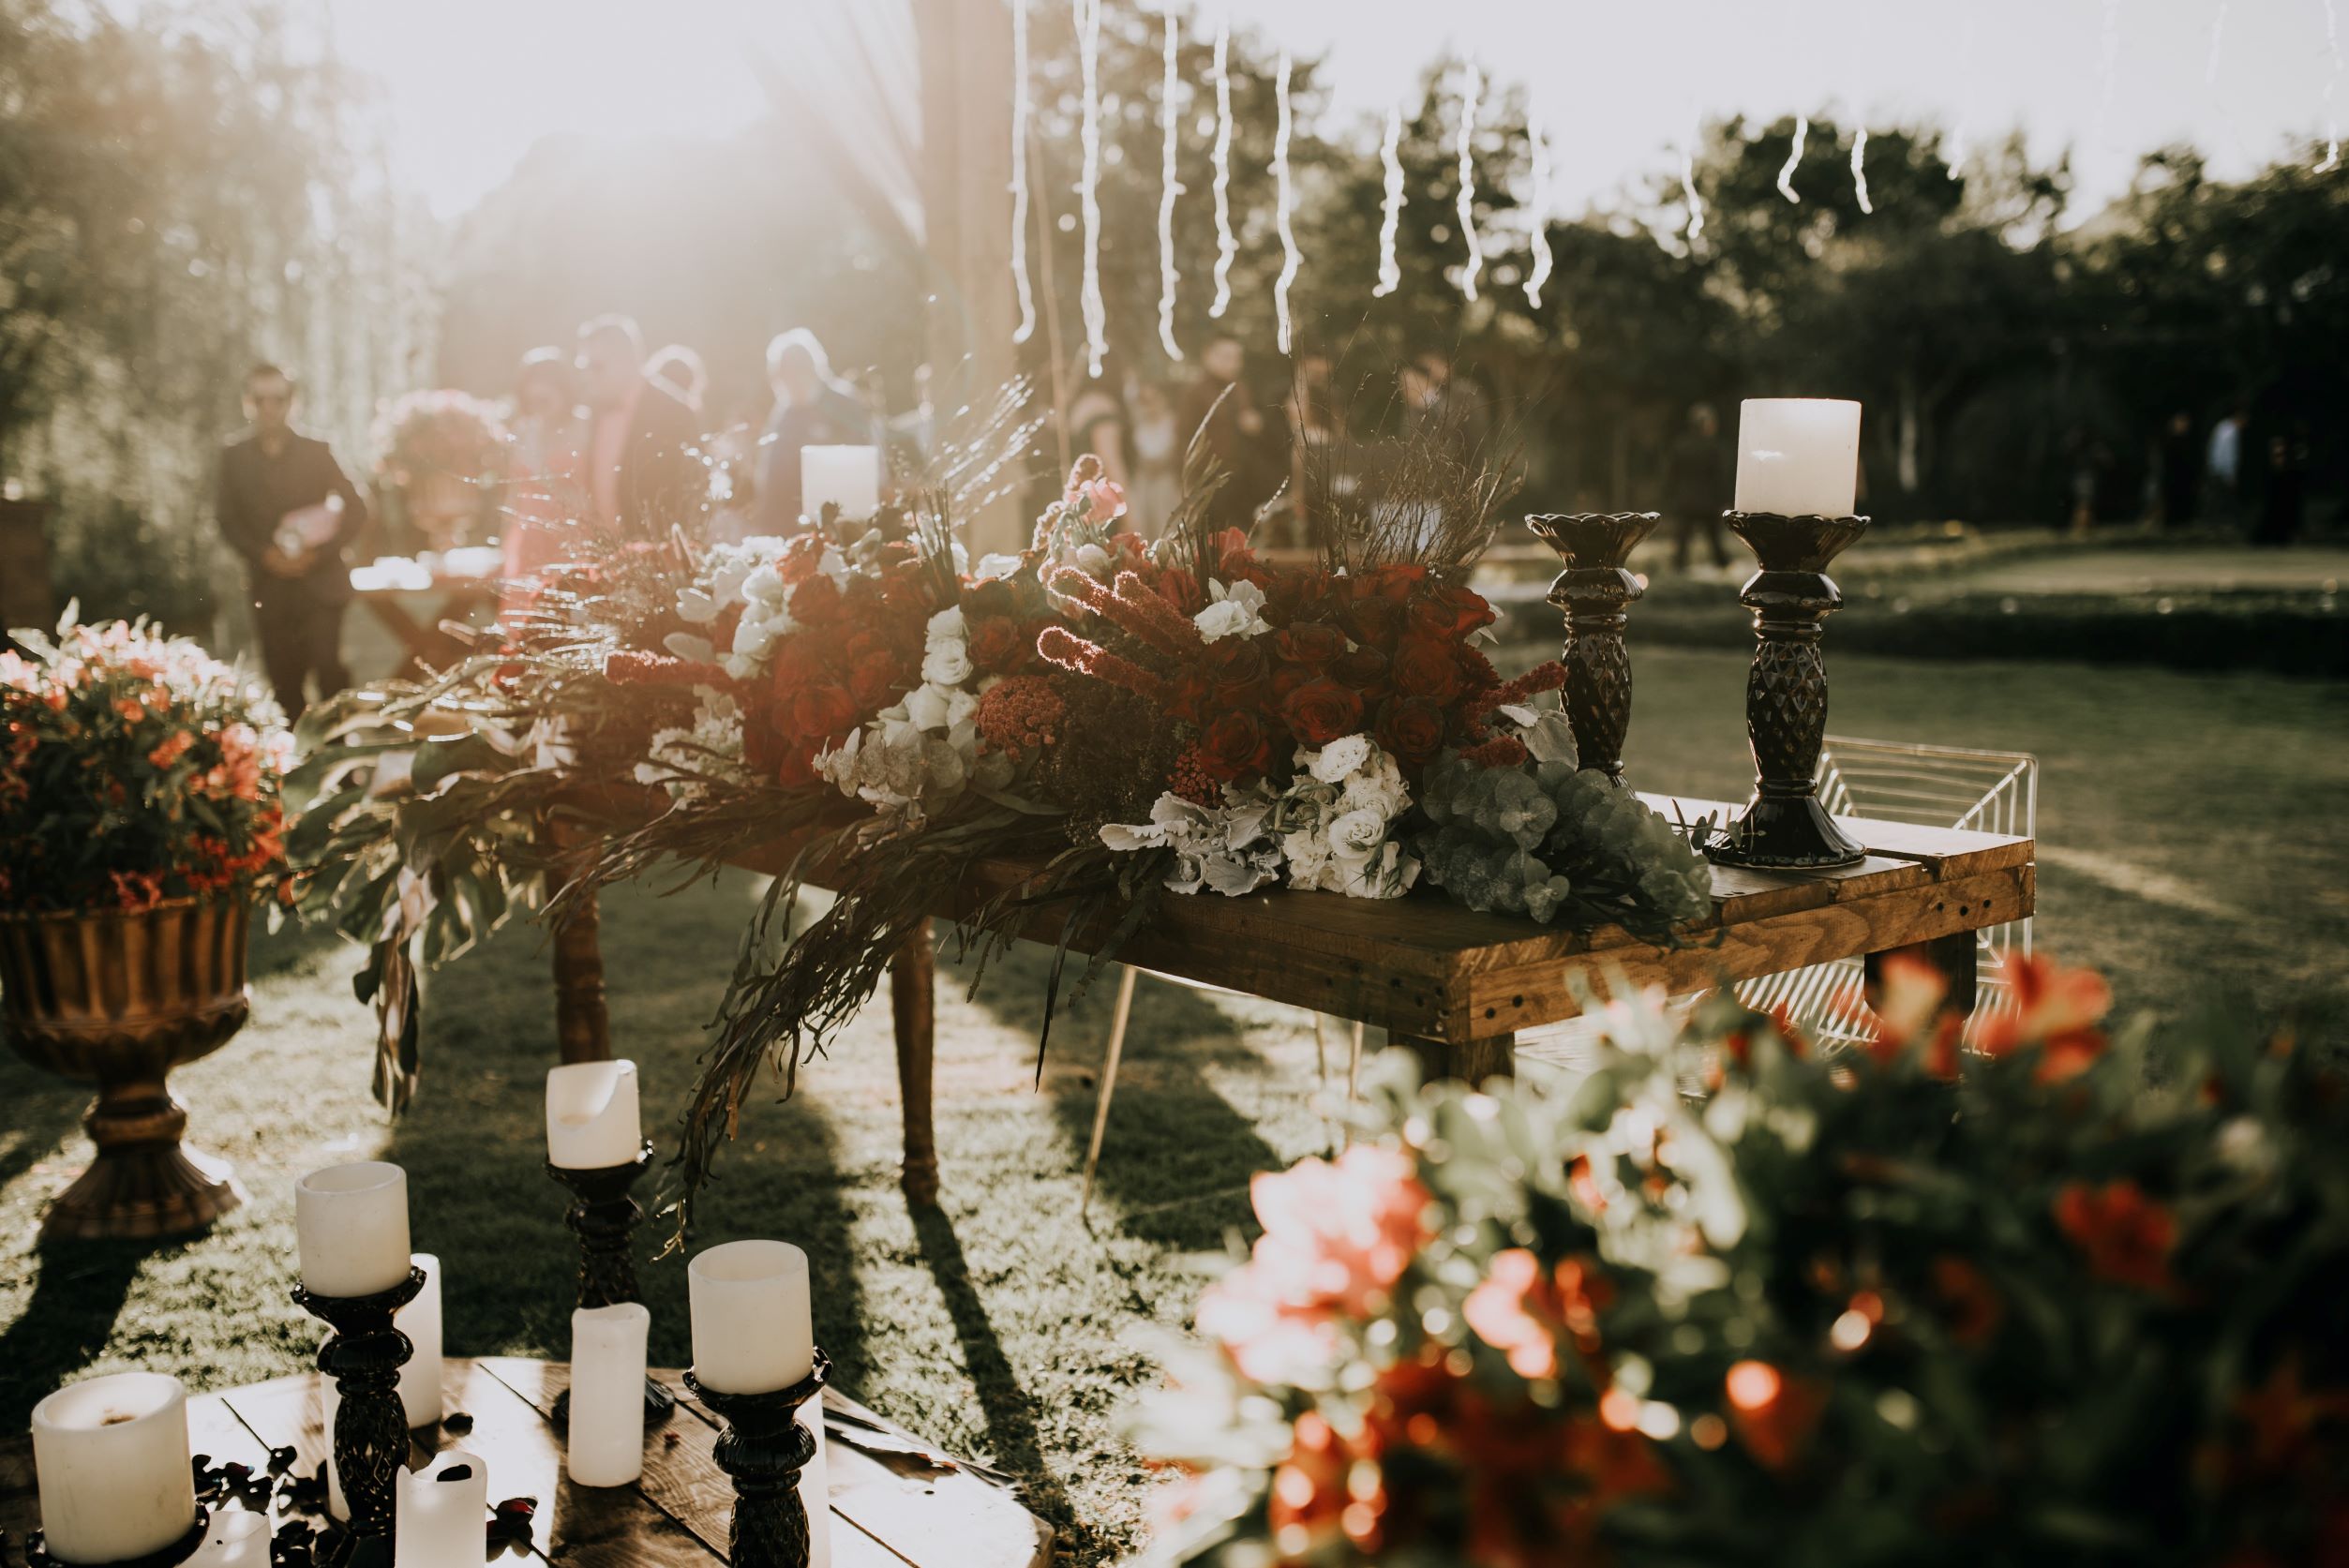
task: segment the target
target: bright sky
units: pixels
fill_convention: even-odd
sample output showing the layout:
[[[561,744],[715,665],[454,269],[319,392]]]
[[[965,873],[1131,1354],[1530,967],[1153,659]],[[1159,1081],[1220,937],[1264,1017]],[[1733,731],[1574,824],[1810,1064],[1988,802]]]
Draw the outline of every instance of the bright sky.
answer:
[[[1302,52],[1325,53],[1340,113],[1382,112],[1447,44],[1477,58],[1496,78],[1528,82],[1554,129],[1563,207],[1570,211],[1657,167],[1695,116],[1738,111],[1760,117],[1832,105],[1882,121],[1933,119],[1982,140],[2022,125],[2042,156],[2072,145],[2081,187],[2075,218],[2123,188],[2139,153],[2170,141],[2196,142],[2223,174],[2252,170],[2349,109],[2341,52],[2327,37],[2332,10],[2349,0],[1204,0]],[[911,48],[902,0],[332,0],[327,23],[343,56],[383,78],[391,94],[396,163],[444,216],[458,215],[501,180],[536,138],[549,133],[701,135],[735,128],[759,112],[762,96],[744,61],[746,43],[784,58],[823,57],[837,47],[837,8],[860,4],[901,50]]]

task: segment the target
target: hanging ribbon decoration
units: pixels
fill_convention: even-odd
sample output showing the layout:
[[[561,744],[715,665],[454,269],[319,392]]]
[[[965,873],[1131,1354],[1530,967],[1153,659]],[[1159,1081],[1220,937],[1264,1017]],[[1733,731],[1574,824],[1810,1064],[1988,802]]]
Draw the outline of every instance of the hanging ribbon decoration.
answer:
[[[2324,93],[2324,100],[2327,128],[2327,151],[2324,158],[2315,167],[2314,172],[2328,172],[2341,166],[2340,136],[2335,105],[2337,89],[2342,73],[2343,60],[2339,36],[2336,0],[2322,0],[2327,39],[2331,64]]]
[[[1279,53],[1277,82],[1277,125],[1271,169],[1276,180],[1277,225],[1284,260],[1275,288],[1278,350],[1284,354],[1290,353],[1292,342],[1289,291],[1302,266],[1292,226],[1293,189],[1289,158],[1292,131],[1291,78],[1292,61],[1285,48]]]
[[[1798,113],[1789,154],[1777,177],[1776,188],[1788,202],[1799,204],[1802,199],[1791,183],[1803,156],[1809,127],[1807,114]]]
[[[1400,109],[1390,107],[1382,151],[1384,183],[1377,285],[1372,291],[1374,298],[1392,294],[1400,285],[1400,271],[1395,255],[1400,210],[1406,203],[1404,174],[1399,159]]]
[[[1864,159],[1868,135],[1866,127],[1863,125],[1856,129],[1850,163],[1857,201],[1861,213],[1872,216],[1873,210],[1864,167]]]
[[[1530,117],[1528,129],[1533,185],[1529,214],[1532,263],[1524,288],[1530,308],[1540,308],[1542,289],[1552,274],[1554,261],[1548,235],[1550,216],[1551,186],[1550,152],[1547,122],[1539,113]]]
[[[1101,0],[1073,0],[1079,43],[1082,86],[1081,137],[1083,162],[1079,191],[1082,210],[1084,252],[1081,305],[1086,337],[1088,374],[1094,378],[1101,377],[1106,348],[1106,316],[1099,272],[1100,222],[1098,189],[1100,158],[1100,141],[1099,51]]]
[[[1037,316],[1026,260],[1029,193],[1027,180],[1027,127],[1031,107],[1026,0],[1014,0],[1012,10],[1013,86],[1010,192],[1012,199],[1010,251],[1020,318],[1012,341],[1017,345],[1027,342],[1036,329]]]
[[[1481,244],[1474,221],[1474,141],[1482,85],[1480,69],[1473,64],[1468,66],[1458,139],[1459,188],[1456,208],[1467,253],[1461,285],[1464,299],[1474,304],[1478,298],[1477,280],[1483,266]]]
[[[1165,16],[1160,124],[1162,135],[1161,188],[1159,221],[1160,289],[1159,330],[1161,346],[1171,360],[1181,361],[1184,357],[1174,336],[1174,317],[1178,278],[1174,248],[1174,217],[1178,192],[1176,100],[1178,82],[1179,25],[1176,12],[1170,7]]]
[[[1228,194],[1233,123],[1228,57],[1229,42],[1229,18],[1219,22],[1214,52],[1214,66],[1217,81],[1217,132],[1212,153],[1214,208],[1219,251],[1213,274],[1215,291],[1209,312],[1211,319],[1221,319],[1230,302],[1229,274],[1238,247],[1231,227]]]
[[[1693,125],[1683,149],[1681,171],[1682,192],[1687,210],[1684,236],[1692,250],[1703,232],[1705,222],[1702,202],[1696,186],[1694,172],[1694,151],[1701,128]]]

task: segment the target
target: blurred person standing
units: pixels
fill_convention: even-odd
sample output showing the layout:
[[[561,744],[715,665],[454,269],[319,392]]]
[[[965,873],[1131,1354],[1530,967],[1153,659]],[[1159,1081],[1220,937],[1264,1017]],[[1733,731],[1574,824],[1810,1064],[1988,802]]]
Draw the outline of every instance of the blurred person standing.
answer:
[[[855,390],[833,377],[823,344],[811,331],[797,327],[777,335],[769,344],[765,359],[774,403],[760,438],[753,526],[756,533],[781,535],[797,531],[801,522],[801,450],[810,445],[873,444],[873,421]]]
[[[655,351],[647,362],[646,374],[671,391],[697,416],[703,413],[710,381],[705,364],[697,352],[685,345],[673,343]]]
[[[1715,570],[1725,572],[1730,567],[1722,513],[1732,503],[1734,493],[1734,460],[1729,445],[1722,438],[1718,416],[1709,402],[1691,405],[1684,424],[1670,446],[1664,491],[1674,545],[1674,565],[1682,574],[1690,571],[1695,544],[1701,534]]]
[[[1414,444],[1431,438],[1439,448],[1462,465],[1472,467],[1487,459],[1491,423],[1489,411],[1474,388],[1455,376],[1450,356],[1438,349],[1422,350],[1402,370],[1399,380],[1404,397],[1405,435]]]
[[[587,513],[591,504],[581,484],[587,431],[579,413],[571,363],[561,351],[547,345],[526,353],[517,370],[513,412],[507,423],[509,468],[503,500],[501,619],[511,624],[535,598],[541,570],[563,558],[571,526]]]
[[[2209,483],[2208,496],[2225,522],[2234,523],[2239,518],[2245,476],[2243,457],[2249,411],[2238,403],[2214,425],[2207,441],[2205,457],[2206,477]]]
[[[314,675],[322,697],[351,685],[339,645],[344,610],[353,596],[344,550],[367,519],[366,503],[324,441],[299,434],[290,425],[297,388],[284,370],[264,362],[247,373],[242,402],[249,426],[223,448],[217,477],[216,518],[225,541],[246,562],[264,671],[289,720],[299,716],[307,705],[306,687]]]
[[[2305,426],[2296,426],[2291,433],[2272,435],[2267,445],[2259,513],[2251,543],[2258,545],[2279,547],[2290,545],[2298,535],[2305,518],[2306,479],[2309,457]]]
[[[607,314],[590,320],[579,328],[577,367],[588,415],[585,486],[595,521],[606,529],[632,535],[653,535],[707,506],[708,474],[699,450],[697,416],[669,386],[646,375],[641,334],[633,319]]]
[[[1243,381],[1246,352],[1237,339],[1227,335],[1214,337],[1200,353],[1199,373],[1184,388],[1175,405],[1177,427],[1186,444],[1195,438],[1230,480],[1218,492],[1209,512],[1217,527],[1244,527],[1251,521],[1255,507],[1279,482],[1265,480],[1264,457],[1267,423]]]
[[[1166,390],[1156,382],[1142,382],[1134,389],[1130,432],[1134,459],[1132,479],[1127,490],[1132,529],[1145,539],[1155,540],[1164,532],[1181,500],[1185,438]]]

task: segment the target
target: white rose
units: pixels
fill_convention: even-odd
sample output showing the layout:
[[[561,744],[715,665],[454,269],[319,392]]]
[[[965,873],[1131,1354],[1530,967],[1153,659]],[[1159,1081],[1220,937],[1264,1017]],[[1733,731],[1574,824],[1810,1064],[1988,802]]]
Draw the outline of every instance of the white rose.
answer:
[[[1067,563],[1091,575],[1100,576],[1110,564],[1110,557],[1106,549],[1098,545],[1088,543],[1076,549]]]
[[[966,635],[965,617],[960,605],[935,613],[927,621],[925,632],[926,640],[933,643],[942,639],[963,640]]]
[[[1341,784],[1369,761],[1376,750],[1375,744],[1368,735],[1356,734],[1344,737],[1326,745],[1310,762],[1309,770],[1313,778],[1326,784]]]
[[[921,672],[925,680],[943,687],[958,686],[972,676],[974,669],[965,645],[960,640],[940,642],[931,647],[925,655]]]
[[[731,652],[756,662],[765,659],[771,651],[774,643],[780,635],[780,629],[773,623],[745,617],[736,629]]]
[[[1333,855],[1351,858],[1367,857],[1378,848],[1386,837],[1387,820],[1383,814],[1367,808],[1345,812],[1327,825],[1326,835]]]
[[[1204,640],[1211,643],[1226,637],[1248,635],[1256,619],[1247,605],[1228,600],[1209,605],[1192,618]]]
[[[777,604],[785,597],[785,584],[772,564],[762,564],[749,573],[741,584],[741,591],[745,600],[758,604]]]
[[[957,688],[949,692],[946,696],[946,725],[958,728],[973,718],[979,699],[968,691]]]
[[[948,695],[935,685],[925,684],[908,693],[904,701],[906,715],[915,726],[925,731],[946,728],[950,722]]]
[[[851,571],[842,552],[835,546],[828,546],[819,558],[818,570],[821,574],[831,577],[837,585],[844,586]]]
[[[1015,554],[991,552],[979,558],[974,575],[980,579],[992,578],[1009,581],[1021,567],[1021,558]]]

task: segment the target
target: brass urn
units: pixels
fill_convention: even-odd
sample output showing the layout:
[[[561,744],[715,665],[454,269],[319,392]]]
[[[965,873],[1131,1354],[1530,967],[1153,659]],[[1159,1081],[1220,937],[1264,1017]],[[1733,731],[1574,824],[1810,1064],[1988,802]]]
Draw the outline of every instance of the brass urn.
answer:
[[[0,912],[0,1022],[16,1052],[34,1064],[98,1090],[83,1124],[97,1151],[87,1171],[54,1201],[42,1228],[42,1239],[154,1238],[199,1231],[242,1202],[244,1195],[224,1162],[184,1145],[187,1113],[166,1088],[170,1069],[210,1054],[245,1024],[249,1013],[247,978],[250,906],[247,901],[179,899],[144,910],[40,914]]]

